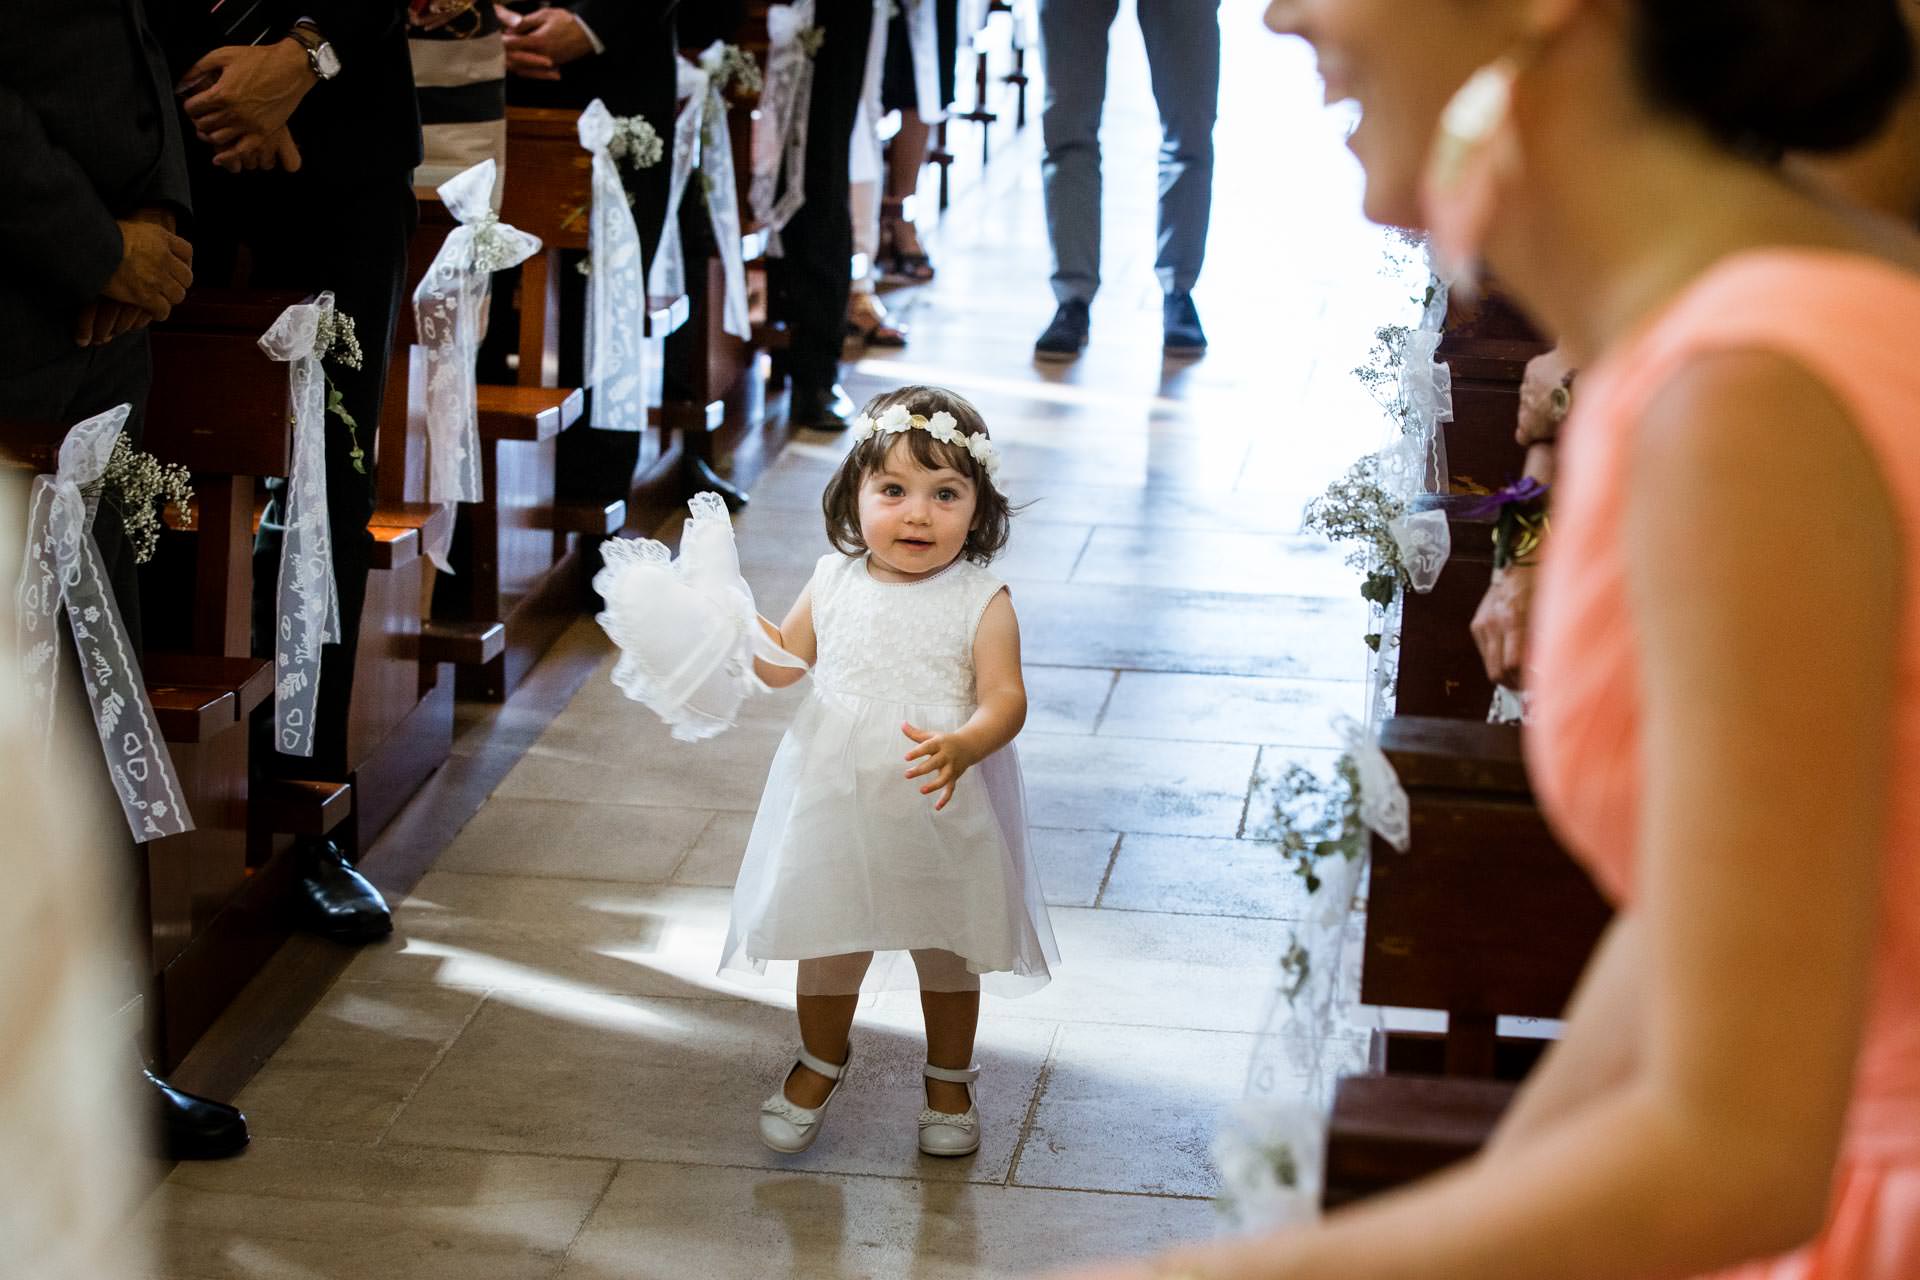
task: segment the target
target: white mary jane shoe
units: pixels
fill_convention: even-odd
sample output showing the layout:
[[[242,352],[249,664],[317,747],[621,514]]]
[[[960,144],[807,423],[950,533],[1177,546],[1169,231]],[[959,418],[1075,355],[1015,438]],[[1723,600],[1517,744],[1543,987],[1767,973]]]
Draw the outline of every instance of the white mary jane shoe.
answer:
[[[967,1085],[969,1108],[964,1114],[947,1113],[925,1106],[919,1116],[919,1147],[922,1152],[934,1156],[955,1157],[973,1154],[980,1147],[980,1119],[973,1088],[979,1074],[978,1065],[964,1070],[946,1069],[929,1064],[924,1067],[925,1078]]]
[[[767,1147],[784,1154],[796,1154],[810,1147],[818,1134],[822,1116],[843,1081],[847,1064],[831,1064],[807,1052],[803,1046],[797,1056],[798,1063],[834,1082],[827,1098],[816,1108],[803,1108],[785,1097],[785,1077],[770,1098],[761,1105],[759,1119],[760,1136]]]

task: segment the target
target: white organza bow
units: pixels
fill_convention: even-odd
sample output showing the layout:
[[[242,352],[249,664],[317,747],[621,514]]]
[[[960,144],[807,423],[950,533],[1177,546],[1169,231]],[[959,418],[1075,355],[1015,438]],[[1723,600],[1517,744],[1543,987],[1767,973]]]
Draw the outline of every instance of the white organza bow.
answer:
[[[413,294],[417,332],[427,355],[426,424],[428,443],[428,501],[449,505],[479,500],[483,493],[476,404],[476,361],[493,272],[519,264],[541,249],[541,239],[499,221],[490,200],[497,182],[496,162],[490,157],[456,175],[437,189],[441,202],[460,224],[451,231]],[[447,558],[454,521],[445,519],[427,553],[440,572],[454,572]]]
[[[801,40],[801,34],[814,22],[814,0],[794,0],[791,4],[770,6],[768,13],[769,53],[756,129],[750,203],[754,218],[773,233],[770,251],[778,251],[778,233],[803,203],[808,121],[814,71],[812,59]]]
[[[270,358],[289,364],[289,412],[294,431],[291,466],[284,492],[284,533],[278,571],[275,640],[275,746],[282,754],[312,756],[323,644],[341,641],[341,622],[333,566],[326,483],[324,378],[319,345],[320,318],[334,311],[334,294],[322,291],[313,301],[288,307],[258,342]]]
[[[646,283],[639,235],[610,147],[615,131],[615,120],[601,99],[595,99],[581,114],[578,125],[579,143],[592,155],[592,194],[589,239],[591,266],[587,291],[585,338],[586,380],[591,393],[590,426],[606,430],[641,431],[646,425]]]
[[[596,619],[621,651],[610,678],[629,698],[644,704],[667,724],[676,740],[695,741],[713,737],[734,724],[740,704],[752,693],[766,688],[753,670],[755,657],[777,666],[804,669],[804,662],[775,645],[760,626],[751,591],[741,574],[729,514],[718,494],[701,493],[688,502],[693,517],[685,525],[677,561],[661,542],[648,539],[614,539],[601,546],[605,564],[592,583],[606,604]]]
[[[193,822],[182,801],[178,781],[146,692],[143,678],[102,565],[91,527],[98,501],[83,491],[99,482],[131,409],[123,405],[76,424],[63,439],[55,475],[35,477],[30,500],[28,536],[15,597],[19,645],[35,729],[45,742],[51,740],[59,662],[55,618],[64,603],[107,769],[135,841],[146,841],[193,830]]]

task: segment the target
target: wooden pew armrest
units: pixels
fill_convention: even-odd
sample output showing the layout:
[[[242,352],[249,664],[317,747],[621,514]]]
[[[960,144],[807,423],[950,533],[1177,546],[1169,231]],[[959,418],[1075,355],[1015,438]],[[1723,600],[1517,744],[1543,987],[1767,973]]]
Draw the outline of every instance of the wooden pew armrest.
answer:
[[[273,693],[274,684],[272,660],[252,657],[229,657],[187,653],[149,652],[143,656],[142,669],[150,690],[157,686],[183,686],[230,691],[235,699],[232,717],[243,720]]]
[[[1504,1081],[1418,1076],[1352,1076],[1339,1081],[1329,1125],[1323,1207],[1329,1209],[1411,1182],[1474,1154],[1484,1145],[1511,1101],[1518,1086]]]
[[[476,401],[479,432],[484,439],[541,441],[552,438],[581,418],[585,408],[584,389],[480,385],[477,389]]]
[[[391,571],[418,559],[422,552],[420,530],[416,527],[381,524],[376,513],[375,522],[368,527],[373,540],[369,564],[371,569]]]
[[[233,690],[213,687],[154,682],[150,676],[146,690],[163,738],[170,743],[185,744],[209,741],[218,734],[237,725],[237,701]]]
[[[691,314],[691,300],[689,295],[683,293],[670,297],[649,297],[647,301],[646,324],[646,336],[650,338],[662,338],[676,331],[686,323]]]
[[[624,527],[626,519],[626,501],[622,499],[605,500],[582,499],[557,502],[550,508],[532,513],[531,520],[535,526],[549,528],[557,532],[574,533],[597,537],[611,537]]]
[[[425,663],[449,662],[461,666],[483,666],[504,654],[507,640],[505,624],[498,621],[454,621],[430,619],[423,622],[419,640],[420,659]]]
[[[1495,793],[1506,799],[1529,801],[1533,792],[1525,770],[1520,727],[1444,717],[1395,716],[1382,723],[1380,745],[1405,787]]]
[[[351,783],[299,780],[276,780],[256,789],[252,798],[252,809],[265,829],[276,833],[315,837],[326,835],[349,816],[353,809],[353,789]]]

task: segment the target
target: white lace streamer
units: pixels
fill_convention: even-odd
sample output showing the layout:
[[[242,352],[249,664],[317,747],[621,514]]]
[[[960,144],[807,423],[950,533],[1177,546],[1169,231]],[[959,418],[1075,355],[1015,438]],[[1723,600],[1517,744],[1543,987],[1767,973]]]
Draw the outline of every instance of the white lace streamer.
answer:
[[[476,403],[476,359],[490,291],[490,273],[521,263],[541,249],[541,239],[498,221],[491,198],[497,182],[497,163],[490,157],[456,175],[436,190],[443,204],[460,224],[451,231],[413,294],[416,328],[427,356],[426,423],[428,442],[428,501],[448,505],[479,500],[483,493]],[[426,552],[439,571],[453,573],[448,557],[454,522],[446,518]]]
[[[724,285],[723,329],[744,341],[752,337],[727,107],[716,77],[728,46],[718,40],[703,51],[697,64],[683,58],[679,63],[677,93],[684,103],[676,118],[666,224],[649,276],[650,290],[661,297],[686,293],[688,275],[678,213],[697,170],[716,247],[722,261]]]
[[[324,378],[318,339],[321,317],[334,311],[334,294],[322,291],[313,301],[288,307],[259,340],[259,347],[273,360],[289,363],[289,412],[294,432],[291,467],[284,492],[284,530],[277,581],[275,652],[275,746],[283,755],[312,756],[323,644],[341,640],[341,623],[333,566],[326,483]]]
[[[1414,590],[1423,593],[1431,591],[1437,582],[1450,554],[1450,530],[1445,513],[1439,510],[1425,510],[1406,514],[1388,521],[1387,527],[1399,553],[1402,565]]]
[[[946,120],[946,109],[941,97],[939,83],[939,57],[933,0],[903,0],[909,47],[914,73],[917,111],[923,122],[930,126]]]
[[[578,125],[579,143],[592,155],[592,195],[589,236],[591,271],[588,279],[585,334],[586,380],[591,393],[590,426],[607,430],[642,431],[647,423],[645,318],[647,300],[640,239],[618,170],[609,148],[615,132],[615,118],[597,97],[581,114]]]
[[[73,426],[62,442],[54,476],[36,476],[31,492],[27,541],[15,595],[18,641],[36,734],[51,743],[59,660],[55,617],[64,604],[107,769],[135,841],[147,841],[192,830],[194,825],[181,797],[177,777],[146,692],[142,675],[101,561],[91,527],[98,501],[82,491],[100,480],[131,409],[122,405]]]
[[[768,9],[769,52],[757,121],[750,201],[753,217],[772,232],[769,253],[778,253],[778,233],[803,203],[808,121],[814,68],[800,35],[814,22],[814,0],[795,0],[790,4],[775,4]]]

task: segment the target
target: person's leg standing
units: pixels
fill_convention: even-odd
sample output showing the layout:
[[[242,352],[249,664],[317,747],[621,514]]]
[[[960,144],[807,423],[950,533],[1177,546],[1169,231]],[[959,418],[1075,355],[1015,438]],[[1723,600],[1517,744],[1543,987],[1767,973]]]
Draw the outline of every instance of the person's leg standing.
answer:
[[[1085,344],[1087,310],[1099,286],[1102,192],[1099,133],[1106,84],[1109,31],[1118,9],[1118,0],[1040,0],[1039,13],[1045,92],[1041,115],[1044,150],[1042,173],[1049,239],[1053,258],[1051,286],[1059,311],[1036,346],[1036,355],[1044,359],[1073,358]]]
[[[1172,351],[1198,351],[1206,344],[1189,296],[1203,265],[1210,214],[1213,162],[1213,131],[1216,118],[1220,64],[1218,0],[1138,0],[1139,19],[1148,56],[1151,81],[1163,128],[1159,162],[1159,207],[1156,270],[1165,299],[1166,346]]]
[[[791,334],[788,364],[792,381],[791,421],[798,426],[840,429],[852,407],[833,402],[851,283],[852,234],[849,165],[852,132],[865,69],[873,10],[869,0],[819,0],[815,18],[825,37],[815,61],[808,124],[804,203],[781,232],[787,316]]]

